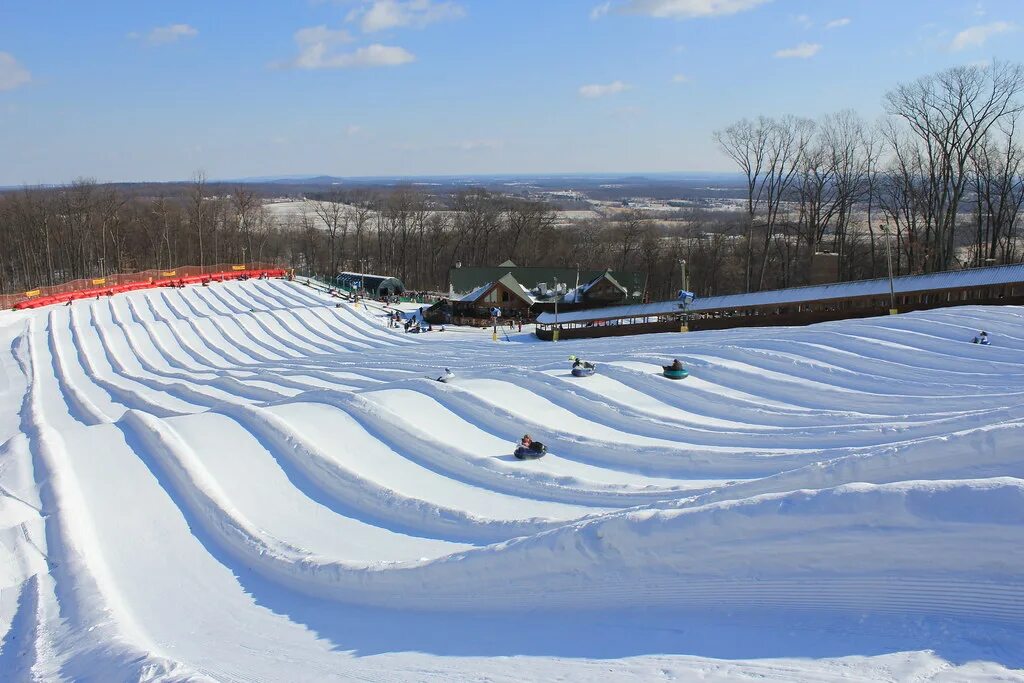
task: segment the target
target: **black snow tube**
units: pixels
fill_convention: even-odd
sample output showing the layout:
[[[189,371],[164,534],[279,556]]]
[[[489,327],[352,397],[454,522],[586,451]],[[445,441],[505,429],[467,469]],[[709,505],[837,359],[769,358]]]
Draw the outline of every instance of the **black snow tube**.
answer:
[[[515,450],[514,454],[516,458],[521,460],[532,459],[537,459],[543,457],[546,453],[546,447],[544,444],[534,441],[530,448],[520,446]]]
[[[596,367],[575,367],[571,369],[571,374],[576,377],[587,377],[593,375],[596,371]]]

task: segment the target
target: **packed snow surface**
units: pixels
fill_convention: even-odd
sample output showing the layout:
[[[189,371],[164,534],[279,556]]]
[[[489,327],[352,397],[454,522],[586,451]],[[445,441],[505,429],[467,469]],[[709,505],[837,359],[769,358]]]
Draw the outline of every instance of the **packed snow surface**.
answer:
[[[1016,680],[1023,678],[1024,640],[1024,309],[968,307],[797,328],[753,329],[538,344],[527,337],[454,332],[409,335],[387,328],[382,309],[339,301],[294,281],[249,281],[183,289],[157,289],[0,317],[0,680],[414,680]],[[512,456],[514,443],[525,431],[550,447],[544,459],[522,462]],[[598,363],[597,376],[572,378],[569,353]],[[682,382],[660,377],[660,367],[677,357],[692,373]],[[982,328],[994,339],[989,348],[967,342]],[[448,367],[457,375],[450,383],[433,381]]]

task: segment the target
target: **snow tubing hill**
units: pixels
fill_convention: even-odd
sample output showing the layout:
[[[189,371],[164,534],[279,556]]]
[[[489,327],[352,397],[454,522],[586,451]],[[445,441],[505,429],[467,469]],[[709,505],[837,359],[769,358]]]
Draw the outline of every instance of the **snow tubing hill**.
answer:
[[[829,675],[873,678],[990,673],[1008,680],[1024,628],[1024,311],[1015,307],[964,307],[816,325],[589,340],[584,350],[603,370],[581,383],[568,374],[557,345],[498,342],[461,332],[409,335],[388,328],[382,308],[343,302],[296,282],[255,280],[149,289],[40,309],[0,313],[0,546],[0,677],[15,680],[259,680],[524,678],[525,667],[548,678],[635,678],[764,675],[780,680],[816,676],[829,658]],[[527,465],[508,452],[523,433],[542,434],[551,450]],[[662,381],[664,359],[678,358],[695,372],[683,391]],[[715,619],[723,623],[705,640],[679,636],[675,623],[700,632]],[[968,341],[982,328],[994,339],[985,349]],[[452,368],[458,382],[436,382],[435,368]],[[761,643],[752,624],[778,619]],[[885,623],[872,640],[849,634]],[[955,650],[932,645],[946,633]],[[666,618],[634,616],[647,607]]]

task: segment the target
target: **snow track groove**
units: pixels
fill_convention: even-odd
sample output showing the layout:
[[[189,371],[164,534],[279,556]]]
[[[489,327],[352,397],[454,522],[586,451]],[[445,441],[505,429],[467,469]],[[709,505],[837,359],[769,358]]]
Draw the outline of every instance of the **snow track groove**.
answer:
[[[0,521],[25,525],[15,544],[26,568],[7,624],[0,624],[0,660],[24,677],[74,677],[88,661],[107,679],[250,679],[296,671],[326,679],[338,657],[337,629],[325,624],[353,609],[417,610],[425,614],[592,612],[643,608],[725,614],[892,615],[914,619],[962,619],[1024,630],[1024,347],[1024,311],[1011,307],[944,310],[799,328],[754,329],[547,344],[492,342],[483,335],[406,335],[387,328],[381,306],[341,301],[295,282],[253,281],[137,292],[24,314],[24,323],[4,327],[0,400],[11,400],[21,433],[0,435],[0,485],[7,460],[29,467],[36,496],[0,486]],[[549,445],[547,457],[526,463],[512,457],[514,442],[526,431]],[[568,376],[565,357],[570,351],[598,362],[600,374],[587,380]],[[154,590],[187,607],[196,617],[165,620]],[[676,383],[659,376],[660,366],[674,357],[685,361],[692,377]],[[130,545],[121,538],[122,497],[131,506]],[[966,343],[982,327],[995,337],[991,348]],[[450,385],[430,380],[445,366],[457,373]],[[210,641],[224,643],[223,662],[209,654]],[[275,660],[274,641],[288,642],[289,654]],[[29,643],[12,654],[12,638]]]

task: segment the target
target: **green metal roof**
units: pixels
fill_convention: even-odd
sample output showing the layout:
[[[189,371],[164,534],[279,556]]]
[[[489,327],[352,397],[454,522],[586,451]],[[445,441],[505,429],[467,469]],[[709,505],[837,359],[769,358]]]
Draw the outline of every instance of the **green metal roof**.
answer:
[[[576,284],[577,272],[575,268],[484,266],[453,268],[449,269],[449,278],[453,291],[457,293],[468,293],[481,286],[500,279],[510,272],[515,280],[528,289],[533,289],[540,283],[547,283],[549,287],[553,286],[556,279],[560,283],[566,284],[570,290]],[[613,279],[627,289],[630,296],[636,291],[643,293],[646,281],[646,274],[632,271],[610,271]],[[579,270],[579,281],[581,285],[591,281],[604,274],[605,270]]]
[[[336,283],[348,289],[359,288],[360,286],[368,291],[379,293],[383,287],[396,292],[401,292],[405,290],[404,283],[399,279],[391,276],[345,272],[341,272],[335,278]]]

